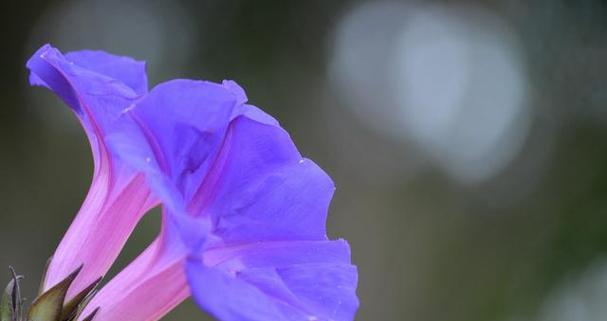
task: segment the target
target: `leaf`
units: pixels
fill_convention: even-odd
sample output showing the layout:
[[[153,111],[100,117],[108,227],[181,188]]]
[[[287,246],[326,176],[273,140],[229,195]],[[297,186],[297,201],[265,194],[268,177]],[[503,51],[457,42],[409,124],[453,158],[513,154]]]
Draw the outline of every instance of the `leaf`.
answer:
[[[73,298],[68,302],[64,304],[61,315],[60,320],[63,321],[73,320],[76,315],[78,311],[79,307],[83,307],[94,294],[94,291],[100,282],[102,278],[100,277],[79,293]]]
[[[28,321],[60,321],[64,300],[70,286],[83,267],[81,266],[66,278],[35,299],[30,308],[27,318]]]

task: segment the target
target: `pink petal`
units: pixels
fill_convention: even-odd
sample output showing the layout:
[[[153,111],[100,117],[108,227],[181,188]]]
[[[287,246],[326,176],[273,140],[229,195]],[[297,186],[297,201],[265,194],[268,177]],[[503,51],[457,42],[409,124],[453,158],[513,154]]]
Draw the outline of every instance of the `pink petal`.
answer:
[[[158,320],[184,300],[191,295],[187,283],[184,268],[185,253],[174,249],[170,251],[164,246],[165,242],[160,238],[155,241],[137,258],[106,285],[100,291],[89,304],[81,316],[81,320],[98,307],[99,311],[95,317],[96,320],[105,321],[153,321]]]

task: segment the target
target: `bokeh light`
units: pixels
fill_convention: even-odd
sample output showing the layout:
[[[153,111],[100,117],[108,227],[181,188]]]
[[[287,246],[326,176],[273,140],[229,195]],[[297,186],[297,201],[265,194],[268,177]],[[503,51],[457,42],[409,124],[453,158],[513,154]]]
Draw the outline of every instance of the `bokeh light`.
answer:
[[[336,34],[336,45],[331,66],[332,79],[351,108],[364,122],[388,135],[395,136],[403,141],[412,140],[434,161],[456,179],[464,183],[477,183],[490,178],[516,156],[524,142],[531,121],[527,103],[528,87],[524,58],[516,37],[507,24],[495,15],[475,7],[433,6],[408,6],[391,2],[374,2],[361,5],[344,18]]]
[[[394,81],[400,88],[398,95],[404,124],[410,135],[443,167],[458,180],[472,183],[490,178],[514,157],[520,149],[526,135],[530,121],[526,103],[527,81],[519,47],[508,27],[494,15],[476,8],[446,8],[422,8],[412,11],[401,35],[394,68]]]
[[[537,317],[528,319],[534,321],[599,321],[604,320],[607,313],[607,307],[604,302],[604,299],[607,295],[607,264],[604,262],[596,262],[588,268],[580,273],[571,275],[550,293],[542,304]]]

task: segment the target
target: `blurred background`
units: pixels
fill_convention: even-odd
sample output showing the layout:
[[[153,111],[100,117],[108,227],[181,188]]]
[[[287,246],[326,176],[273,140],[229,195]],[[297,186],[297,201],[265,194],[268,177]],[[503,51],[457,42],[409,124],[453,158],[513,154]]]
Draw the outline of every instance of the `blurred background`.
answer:
[[[27,86],[25,61],[40,45],[49,42],[62,50],[99,49],[148,61],[150,85],[174,78],[235,79],[246,89],[251,102],[277,117],[295,140],[303,154],[319,163],[335,180],[337,187],[328,222],[330,237],[349,239],[360,274],[358,293],[362,303],[356,320],[469,321],[607,321],[607,86],[607,4],[603,1],[527,0],[439,1],[269,1],[144,0],[6,1],[1,3],[2,39],[0,93],[0,280],[8,281],[9,263],[25,276],[25,295],[34,297],[43,268],[85,197],[92,173],[92,162],[88,144],[74,116],[48,91]],[[115,273],[142,250],[158,231],[159,214],[153,211],[141,222],[111,273]],[[164,320],[212,320],[188,301]]]

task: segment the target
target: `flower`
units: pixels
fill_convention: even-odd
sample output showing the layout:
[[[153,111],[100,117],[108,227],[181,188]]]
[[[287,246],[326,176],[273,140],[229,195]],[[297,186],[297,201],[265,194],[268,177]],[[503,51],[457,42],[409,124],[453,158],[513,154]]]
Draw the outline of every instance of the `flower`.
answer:
[[[352,320],[359,303],[356,296],[357,270],[351,263],[349,246],[345,240],[330,241],[326,236],[325,221],[334,186],[328,175],[310,160],[302,158],[289,136],[270,115],[249,104],[243,89],[230,80],[219,84],[203,81],[175,80],[160,84],[148,93],[132,97],[113,89],[114,84],[126,87],[127,80],[111,79],[106,82],[90,82],[89,73],[76,74],[63,70],[59,74],[74,75],[81,87],[56,85],[49,86],[74,108],[59,88],[69,87],[75,97],[93,96],[100,101],[113,101],[116,95],[124,105],[88,105],[93,119],[100,114],[103,131],[95,136],[103,145],[110,162],[136,180],[146,177],[139,191],[152,194],[143,204],[151,207],[157,199],[163,204],[163,225],[159,236],[143,253],[99,291],[89,304],[82,316],[100,307],[96,320],[103,321],[125,320],[157,320],[191,294],[201,308],[223,321],[266,320]],[[95,64],[81,63],[93,73],[99,70]],[[36,73],[47,84],[55,78]],[[66,62],[65,67],[78,65],[77,61]],[[140,218],[139,212],[123,215]],[[88,229],[91,234],[108,232]]]
[[[69,53],[64,56],[55,48],[45,45],[36,52],[26,64],[31,71],[30,82],[34,85],[44,86],[54,91],[74,112],[85,130],[92,149],[94,162],[94,173],[90,189],[79,212],[63,238],[49,263],[43,285],[43,290],[47,290],[64,279],[82,264],[83,268],[67,293],[70,298],[106,273],[114,261],[139,220],[157,201],[152,197],[142,174],[135,172],[115,158],[108,149],[104,138],[106,132],[111,130],[112,124],[122,111],[141,96],[147,94],[147,80],[144,63],[129,58],[115,56],[99,51],[84,51]]]

